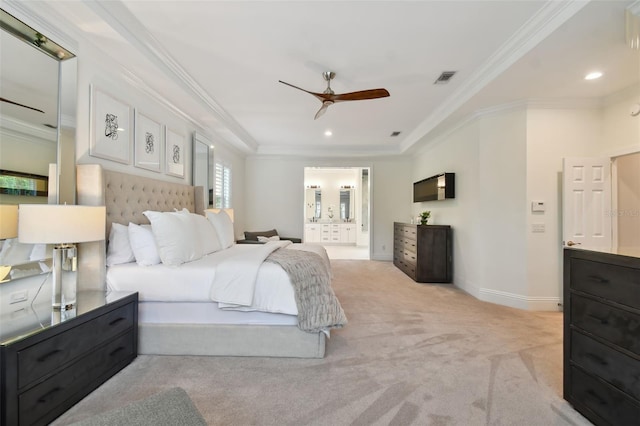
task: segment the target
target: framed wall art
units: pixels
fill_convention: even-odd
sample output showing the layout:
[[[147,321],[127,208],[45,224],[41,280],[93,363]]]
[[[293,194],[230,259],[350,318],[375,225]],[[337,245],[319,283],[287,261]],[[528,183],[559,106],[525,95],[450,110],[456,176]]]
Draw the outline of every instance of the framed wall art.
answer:
[[[136,109],[135,112],[135,134],[134,165],[137,167],[157,172],[161,172],[161,157],[163,132],[162,131],[162,125]]]
[[[166,174],[169,175],[179,177],[184,177],[185,143],[185,137],[182,135],[170,129],[166,128]]]
[[[90,140],[90,156],[97,157],[130,165],[131,142],[133,137],[133,118],[130,106],[115,98],[105,91],[92,85],[91,89]]]

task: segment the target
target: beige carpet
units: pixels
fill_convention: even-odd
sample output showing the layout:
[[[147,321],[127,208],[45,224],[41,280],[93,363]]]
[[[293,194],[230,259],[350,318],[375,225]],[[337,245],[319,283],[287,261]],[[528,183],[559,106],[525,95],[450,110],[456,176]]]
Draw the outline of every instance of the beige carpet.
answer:
[[[325,358],[319,360],[252,358],[142,356],[57,420],[54,425],[68,424],[177,386],[184,388],[209,425],[545,425],[590,425],[562,399],[562,314],[555,312],[528,312],[481,302],[449,285],[416,284],[388,262],[353,260],[333,260],[334,288],[349,319],[348,327],[332,332]]]

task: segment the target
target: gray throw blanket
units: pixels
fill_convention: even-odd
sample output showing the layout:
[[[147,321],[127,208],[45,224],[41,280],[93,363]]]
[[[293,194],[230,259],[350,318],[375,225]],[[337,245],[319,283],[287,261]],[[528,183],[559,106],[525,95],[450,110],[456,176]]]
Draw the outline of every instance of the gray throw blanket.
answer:
[[[277,249],[267,257],[266,261],[280,265],[288,274],[294,289],[296,303],[298,311],[298,328],[307,332],[316,332],[333,328],[340,328],[346,324],[347,320],[343,310],[331,287],[331,275],[321,257],[316,253],[298,250]]]

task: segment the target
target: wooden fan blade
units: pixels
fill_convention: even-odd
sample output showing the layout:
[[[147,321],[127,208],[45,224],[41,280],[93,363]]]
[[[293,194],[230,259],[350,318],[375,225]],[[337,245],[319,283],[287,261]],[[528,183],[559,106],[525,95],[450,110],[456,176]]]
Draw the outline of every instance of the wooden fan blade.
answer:
[[[279,80],[280,83],[287,85],[291,87],[302,91],[310,94],[314,96],[323,102],[328,99],[328,96],[332,96],[326,94],[313,92],[306,90],[286,82]]]
[[[25,105],[9,100],[5,98],[0,97],[0,101],[5,102],[18,106],[32,110],[45,114],[43,113],[45,112],[39,109],[35,108]]]
[[[335,102],[331,101],[324,101],[321,107],[318,111],[314,117],[314,120],[318,119],[320,117],[325,113],[329,106],[333,104]]]
[[[346,101],[366,100],[382,98],[390,96],[389,92],[383,88],[379,88],[377,89],[365,90],[340,94],[328,95],[328,99],[329,99],[335,102]]]

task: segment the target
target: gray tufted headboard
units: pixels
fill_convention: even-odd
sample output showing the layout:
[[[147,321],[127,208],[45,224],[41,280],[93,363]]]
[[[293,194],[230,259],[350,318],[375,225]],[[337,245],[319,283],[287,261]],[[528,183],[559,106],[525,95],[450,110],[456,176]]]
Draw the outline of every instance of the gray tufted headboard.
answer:
[[[142,213],[147,210],[168,211],[185,208],[194,213],[204,214],[204,193],[201,187],[195,187],[188,185],[164,181],[102,169],[98,164],[77,165],[77,204],[88,205],[106,205],[105,239],[107,239],[113,222],[126,225],[131,222],[138,224],[149,223],[147,218]],[[82,243],[79,247],[80,252],[79,261],[80,265],[78,278],[80,289],[104,289],[106,246],[105,241]]]
[[[202,194],[202,191],[196,191],[197,187],[126,174],[112,171],[104,170],[104,191],[106,211],[106,234],[108,235],[113,222],[126,225],[131,222],[138,224],[150,223],[143,212],[147,210],[162,211],[172,211],[186,208],[192,212],[204,214],[204,202],[203,197],[196,197],[196,194]]]

